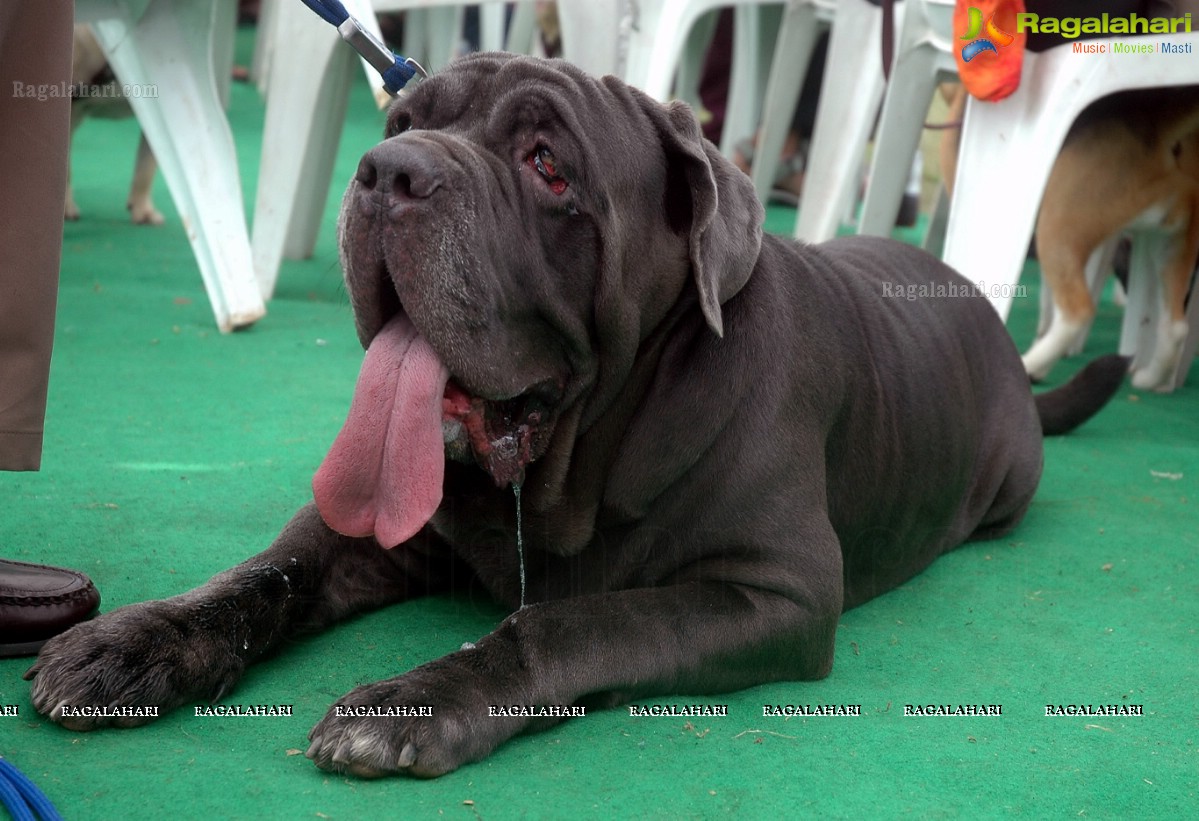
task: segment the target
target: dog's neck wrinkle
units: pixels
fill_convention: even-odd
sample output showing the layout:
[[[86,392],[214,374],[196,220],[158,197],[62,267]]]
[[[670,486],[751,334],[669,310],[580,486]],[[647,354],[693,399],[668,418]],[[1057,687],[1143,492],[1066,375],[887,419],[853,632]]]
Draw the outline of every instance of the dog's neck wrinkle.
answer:
[[[601,509],[610,478],[611,469],[619,450],[617,444],[640,408],[653,382],[661,356],[676,324],[689,311],[678,308],[671,311],[640,348],[621,390],[615,394],[586,428],[582,426],[585,411],[594,412],[591,400],[582,400],[573,412],[560,418],[554,433],[555,441],[547,451],[556,455],[555,459],[530,465],[530,479],[524,486],[526,510],[541,519],[553,553],[572,555],[584,549],[592,540],[601,518]],[[619,520],[621,516],[603,516]]]

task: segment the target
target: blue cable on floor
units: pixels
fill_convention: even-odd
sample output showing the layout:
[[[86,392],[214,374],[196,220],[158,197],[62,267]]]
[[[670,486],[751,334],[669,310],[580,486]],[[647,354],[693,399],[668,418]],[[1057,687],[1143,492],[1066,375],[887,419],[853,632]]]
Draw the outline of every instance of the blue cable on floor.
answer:
[[[62,817],[43,792],[39,789],[16,767],[0,756],[0,801],[15,821],[62,821]]]

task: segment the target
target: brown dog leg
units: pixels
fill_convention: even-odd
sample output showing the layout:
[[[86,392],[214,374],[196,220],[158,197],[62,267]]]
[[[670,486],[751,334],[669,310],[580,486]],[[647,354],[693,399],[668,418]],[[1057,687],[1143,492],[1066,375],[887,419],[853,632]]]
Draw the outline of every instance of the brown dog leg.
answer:
[[[134,224],[160,225],[164,223],[164,217],[156,208],[151,198],[152,185],[157,169],[157,162],[143,133],[140,138],[134,174],[127,204]]]
[[[1044,236],[1038,226],[1038,253],[1042,267],[1043,285],[1052,291],[1054,311],[1047,330],[1022,357],[1026,371],[1034,382],[1044,379],[1057,361],[1064,357],[1095,316],[1095,306],[1086,282],[1085,267],[1093,248],[1086,244],[1054,245],[1042,250],[1039,237]]]

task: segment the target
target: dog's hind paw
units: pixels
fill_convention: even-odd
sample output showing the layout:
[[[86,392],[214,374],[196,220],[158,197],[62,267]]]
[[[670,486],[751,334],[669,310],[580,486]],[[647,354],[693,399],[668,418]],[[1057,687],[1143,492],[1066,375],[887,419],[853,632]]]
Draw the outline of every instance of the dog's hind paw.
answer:
[[[1134,370],[1131,381],[1134,387],[1143,390],[1152,390],[1162,393],[1172,392],[1174,375],[1177,369],[1183,353],[1183,347],[1189,333],[1189,324],[1185,321],[1172,321],[1164,320],[1159,323],[1156,344],[1153,356],[1147,364]]]
[[[1161,393],[1167,393],[1172,391],[1171,380],[1171,370],[1164,367],[1155,367],[1155,362],[1150,365],[1133,371],[1131,378],[1133,387],[1140,390],[1153,391]]]
[[[143,202],[137,202],[131,201],[128,205],[132,220],[134,224],[143,225],[152,225],[156,226],[165,224],[165,219],[161,212],[156,209],[152,202],[147,201]]]

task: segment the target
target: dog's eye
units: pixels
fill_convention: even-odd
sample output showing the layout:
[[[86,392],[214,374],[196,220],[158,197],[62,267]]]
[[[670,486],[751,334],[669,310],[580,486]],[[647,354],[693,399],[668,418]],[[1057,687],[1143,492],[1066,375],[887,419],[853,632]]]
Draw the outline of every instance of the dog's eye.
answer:
[[[552,152],[546,146],[539,146],[530,153],[526,161],[540,174],[555,195],[562,195],[568,187],[568,183],[558,172],[557,162]]]
[[[390,116],[385,131],[385,136],[389,138],[396,136],[409,130],[411,126],[411,117],[406,111],[397,111]]]
[[[532,155],[535,166],[539,172],[548,180],[558,178],[556,163],[555,159],[551,151],[547,148],[543,146],[535,150]]]

